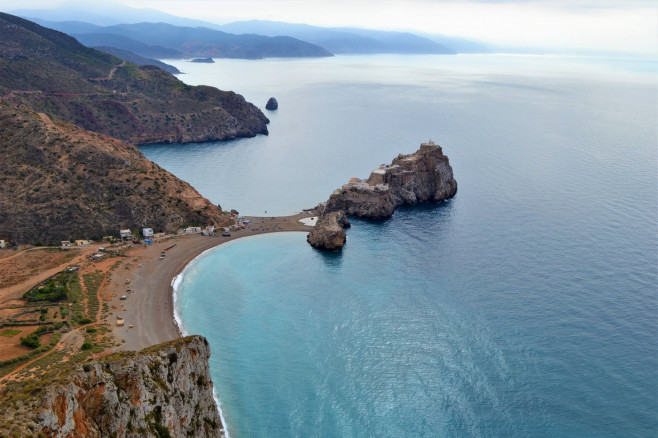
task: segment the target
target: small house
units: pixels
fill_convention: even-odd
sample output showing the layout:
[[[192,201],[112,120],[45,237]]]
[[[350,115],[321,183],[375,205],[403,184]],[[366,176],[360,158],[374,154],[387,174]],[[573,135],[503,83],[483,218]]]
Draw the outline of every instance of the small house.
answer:
[[[132,234],[130,229],[124,229],[119,231],[120,236],[122,239],[125,238],[132,238]]]
[[[87,240],[75,240],[75,245],[79,247],[82,246],[86,246],[90,244],[91,242]]]
[[[151,228],[143,228],[142,234],[145,239],[152,238],[154,235],[153,229]]]
[[[200,233],[201,231],[201,227],[195,226],[191,227],[188,227],[184,229],[184,232],[187,234],[196,233]]]
[[[72,243],[70,241],[66,240],[67,241],[61,241],[61,246],[64,247],[72,247]]]
[[[0,248],[5,248],[7,246],[7,242],[5,240],[1,240],[0,238]]]

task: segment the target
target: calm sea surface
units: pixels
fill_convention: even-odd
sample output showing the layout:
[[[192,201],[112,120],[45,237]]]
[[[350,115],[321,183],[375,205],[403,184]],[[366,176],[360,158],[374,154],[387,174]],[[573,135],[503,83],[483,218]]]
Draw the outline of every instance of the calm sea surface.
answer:
[[[304,233],[277,234],[237,240],[198,257],[178,280],[177,305],[186,332],[206,335],[212,346],[211,371],[231,437],[656,437],[658,430],[658,253],[656,65],[646,61],[549,57],[461,56],[349,56],[308,60],[217,60],[213,65],[175,61],[185,82],[235,90],[262,109],[271,95],[279,100],[279,111],[268,113],[270,135],[224,143],[143,146],[144,155],[186,180],[214,202],[250,215],[290,214],[315,205],[353,176],[366,177],[372,169],[430,139],[442,145],[452,164],[459,187],[457,197],[443,204],[399,209],[391,219],[380,224],[355,220],[342,254],[323,254],[306,245]]]

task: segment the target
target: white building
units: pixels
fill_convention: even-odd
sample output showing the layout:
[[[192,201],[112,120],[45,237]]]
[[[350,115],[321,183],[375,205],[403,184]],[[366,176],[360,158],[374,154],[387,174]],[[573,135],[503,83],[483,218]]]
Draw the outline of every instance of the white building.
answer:
[[[154,235],[153,229],[151,228],[143,228],[143,232],[142,233],[144,238],[152,238]]]
[[[132,238],[132,234],[130,229],[122,229],[124,230],[120,230],[120,236],[122,239],[125,238]]]

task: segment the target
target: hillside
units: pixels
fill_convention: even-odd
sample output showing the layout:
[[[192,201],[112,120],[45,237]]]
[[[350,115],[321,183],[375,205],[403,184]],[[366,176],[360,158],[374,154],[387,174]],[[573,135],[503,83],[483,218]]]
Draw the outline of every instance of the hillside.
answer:
[[[180,70],[173,66],[157,60],[144,57],[125,50],[117,49],[114,47],[99,46],[101,47],[94,47],[94,49],[107,53],[120,58],[126,61],[131,62],[137,65],[150,65],[158,67],[172,74],[181,74]]]
[[[120,228],[133,228],[150,227],[156,230],[173,231],[185,224],[202,226],[208,224],[222,225],[231,223],[230,216],[204,198],[188,184],[146,159],[136,147],[118,140],[80,129],[67,123],[51,121],[47,116],[38,114],[28,108],[0,100],[0,156],[4,157],[0,171],[0,234],[20,243],[56,243],[60,240],[91,238],[117,234]]]
[[[72,37],[11,15],[0,13],[0,26],[2,33],[0,44],[0,96],[16,103],[23,103],[54,118],[72,123],[84,128],[136,144],[164,142],[194,142],[222,140],[266,134],[268,120],[261,111],[238,94],[204,86],[188,86],[167,72],[152,66],[138,66],[111,55],[83,46]]]

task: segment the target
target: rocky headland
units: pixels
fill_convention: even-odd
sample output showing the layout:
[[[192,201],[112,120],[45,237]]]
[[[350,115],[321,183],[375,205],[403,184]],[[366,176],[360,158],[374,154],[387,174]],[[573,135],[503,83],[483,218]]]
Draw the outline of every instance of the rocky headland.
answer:
[[[308,240],[314,247],[322,249],[339,249],[343,246],[334,244],[338,240],[332,239],[327,240],[317,237],[335,234],[336,222],[329,216],[335,212],[343,212],[345,215],[374,220],[386,219],[392,216],[398,206],[432,202],[439,202],[454,196],[457,190],[457,184],[447,156],[443,154],[441,147],[431,142],[421,144],[419,151],[406,155],[401,154],[388,165],[383,165],[372,171],[367,180],[355,178],[335,191],[326,202],[317,207],[320,217],[316,226]],[[331,242],[329,246],[323,245],[324,241]]]
[[[12,420],[6,432],[16,436],[81,437],[141,437],[146,436],[165,437],[223,437],[224,432],[218,410],[213,398],[208,362],[210,350],[207,340],[200,336],[190,336],[154,346],[138,352],[123,352],[105,357],[101,360],[82,364],[64,363],[63,368],[52,370],[40,379],[8,384],[0,392],[3,402],[0,407],[0,418]]]

